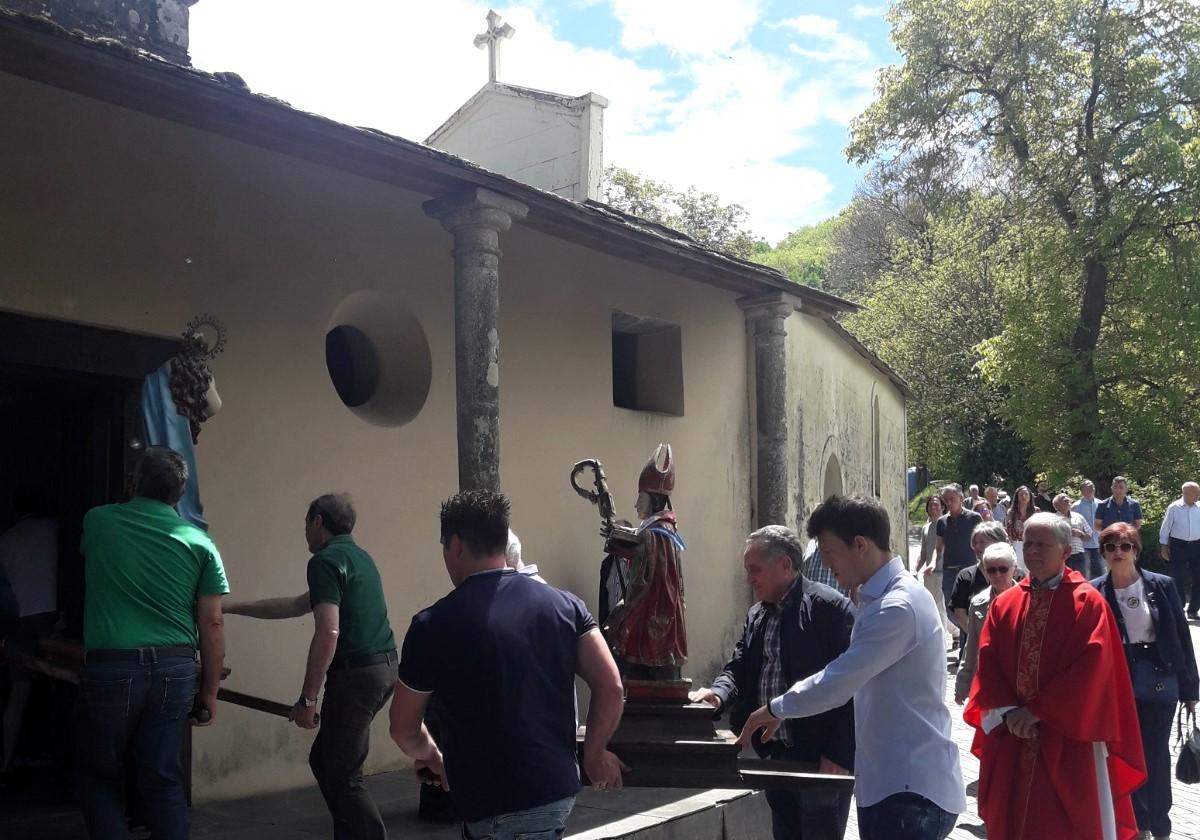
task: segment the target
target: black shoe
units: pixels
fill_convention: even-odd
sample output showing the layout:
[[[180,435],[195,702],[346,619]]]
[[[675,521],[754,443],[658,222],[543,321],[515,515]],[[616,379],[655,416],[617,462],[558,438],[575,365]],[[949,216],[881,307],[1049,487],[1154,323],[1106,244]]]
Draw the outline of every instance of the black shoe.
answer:
[[[1193,621],[1200,620],[1200,613],[1194,610],[1192,610],[1187,612],[1187,619]]]

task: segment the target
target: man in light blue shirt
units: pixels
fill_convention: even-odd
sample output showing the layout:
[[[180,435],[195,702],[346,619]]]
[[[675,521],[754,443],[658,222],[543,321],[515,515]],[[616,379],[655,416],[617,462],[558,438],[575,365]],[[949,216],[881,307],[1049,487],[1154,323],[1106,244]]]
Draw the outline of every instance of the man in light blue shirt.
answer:
[[[1091,537],[1084,541],[1083,545],[1087,564],[1084,575],[1090,580],[1105,574],[1107,569],[1102,557],[1099,546],[1099,530],[1093,527]],[[1090,526],[1094,526],[1099,503],[1095,496],[1095,486],[1091,480],[1085,479],[1081,485],[1081,498],[1070,507],[1072,511],[1080,514]]]
[[[886,510],[876,498],[859,495],[833,496],[816,508],[808,523],[807,533],[818,540],[823,560],[843,587],[858,591],[858,608],[849,648],[821,671],[805,679],[752,714],[738,739],[747,744],[756,730],[769,739],[785,718],[809,717],[855,699],[856,769],[855,791],[861,840],[945,840],[966,804],[957,748],[951,737],[951,721],[944,700],[946,674],[942,626],[933,599],[921,583],[905,572],[905,565],[889,548],[890,523]]]

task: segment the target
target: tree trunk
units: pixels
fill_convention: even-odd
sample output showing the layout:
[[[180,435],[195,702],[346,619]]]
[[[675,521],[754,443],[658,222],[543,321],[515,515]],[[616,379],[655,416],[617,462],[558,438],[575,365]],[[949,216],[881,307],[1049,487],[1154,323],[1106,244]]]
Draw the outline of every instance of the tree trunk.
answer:
[[[1076,363],[1076,374],[1066,382],[1065,403],[1071,417],[1069,438],[1076,465],[1084,475],[1097,483],[1107,485],[1118,468],[1112,450],[1103,440],[1095,368],[1095,353],[1100,333],[1102,316],[1105,309],[1109,270],[1104,255],[1091,253],[1084,256],[1082,268],[1084,284],[1079,323],[1070,341],[1070,351]]]

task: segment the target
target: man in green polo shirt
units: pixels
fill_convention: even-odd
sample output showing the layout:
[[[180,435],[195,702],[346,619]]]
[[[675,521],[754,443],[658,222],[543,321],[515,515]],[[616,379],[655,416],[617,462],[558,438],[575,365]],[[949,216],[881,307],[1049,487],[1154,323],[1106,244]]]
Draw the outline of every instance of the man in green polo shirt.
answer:
[[[180,752],[187,721],[197,689],[196,654],[198,647],[202,672],[198,703],[209,711],[208,726],[216,716],[216,698],[224,652],[221,597],[229,591],[219,553],[208,535],[180,517],[174,508],[182,495],[189,468],[182,456],[166,447],[148,447],[134,473],[134,498],[126,503],[95,507],[84,516],[81,549],[85,559],[84,665],[80,673],[78,771],[77,793],[92,838],[125,837],[127,832],[121,794],[124,756],[132,755],[148,826],[157,840],[188,837],[188,824]]]
[[[356,544],[351,534],[357,518],[350,497],[344,494],[326,494],[311,502],[305,520],[305,537],[312,556],[307,565],[308,591],[298,596],[225,604],[224,612],[268,619],[292,618],[313,611],[315,623],[301,695],[289,718],[303,729],[317,728],[316,702],[322,683],[326,686],[319,730],[310,753],[310,766],[333,818],[335,840],[387,838],[385,826],[364,784],[362,770],[369,748],[369,725],[391,696],[397,679],[396,645],[389,623],[380,576],[372,557]]]

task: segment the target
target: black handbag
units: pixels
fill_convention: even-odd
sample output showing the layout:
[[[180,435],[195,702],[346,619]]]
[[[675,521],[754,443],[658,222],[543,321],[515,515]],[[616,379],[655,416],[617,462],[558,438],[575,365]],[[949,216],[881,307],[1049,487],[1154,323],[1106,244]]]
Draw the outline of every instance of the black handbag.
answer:
[[[1200,730],[1196,725],[1195,713],[1185,705],[1180,707],[1177,718],[1177,748],[1179,752],[1176,767],[1176,779],[1185,784],[1200,784]]]

